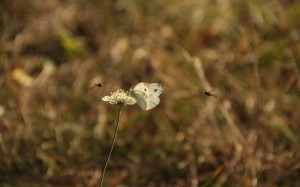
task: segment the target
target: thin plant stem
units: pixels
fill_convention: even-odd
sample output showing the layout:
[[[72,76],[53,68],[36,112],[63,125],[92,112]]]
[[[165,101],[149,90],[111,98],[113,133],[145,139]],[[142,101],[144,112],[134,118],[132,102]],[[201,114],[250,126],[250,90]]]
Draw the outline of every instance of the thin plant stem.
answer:
[[[117,120],[116,125],[116,126],[113,139],[112,142],[110,151],[108,156],[106,160],[106,161],[102,174],[100,182],[98,186],[98,187],[102,187],[103,183],[106,170],[109,160],[113,150],[116,139],[118,127],[119,125],[119,120],[120,118],[122,105],[119,105],[119,111]]]

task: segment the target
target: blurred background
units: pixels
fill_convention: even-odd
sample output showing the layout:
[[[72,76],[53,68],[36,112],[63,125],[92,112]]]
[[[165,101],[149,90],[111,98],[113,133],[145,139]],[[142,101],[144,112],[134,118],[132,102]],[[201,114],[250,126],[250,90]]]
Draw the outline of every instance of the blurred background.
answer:
[[[150,1],[136,0],[21,0],[0,0],[0,186],[10,187],[19,186],[97,186],[112,140],[119,107],[102,102],[101,98],[121,87],[128,88],[140,82],[161,82],[167,85],[161,97],[161,103],[153,110],[143,111],[137,105],[123,107],[116,144],[107,169],[104,186],[160,186],[164,187],[199,186],[300,186],[300,81],[299,77],[300,59],[300,2],[295,0],[272,1],[214,0],[154,0]],[[212,91],[218,98],[203,95],[205,91]],[[102,88],[92,87],[96,83],[103,83]]]

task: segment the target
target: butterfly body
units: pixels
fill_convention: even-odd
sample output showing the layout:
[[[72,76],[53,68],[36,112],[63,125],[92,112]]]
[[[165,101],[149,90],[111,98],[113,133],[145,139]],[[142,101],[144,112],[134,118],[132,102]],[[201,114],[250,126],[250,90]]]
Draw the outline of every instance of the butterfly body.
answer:
[[[140,107],[145,110],[149,110],[155,107],[160,103],[160,99],[159,97],[163,91],[165,87],[165,85],[158,83],[146,83],[142,82],[134,86],[130,91],[130,96],[134,98],[139,106]]]

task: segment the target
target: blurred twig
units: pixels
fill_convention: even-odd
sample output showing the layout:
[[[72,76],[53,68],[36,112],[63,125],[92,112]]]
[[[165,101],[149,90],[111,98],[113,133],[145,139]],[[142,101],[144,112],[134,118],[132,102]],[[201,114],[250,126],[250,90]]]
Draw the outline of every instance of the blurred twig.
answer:
[[[255,24],[254,26],[254,21],[252,13],[254,10],[253,11],[251,6],[254,4],[249,0],[247,2],[247,6],[249,10],[250,24],[251,30],[253,37],[252,41],[253,41],[252,49],[253,51],[254,58],[253,71],[255,83],[255,96],[256,100],[255,107],[256,114],[259,110],[261,101],[260,100],[260,85],[261,87],[260,78],[259,65],[258,54],[256,48],[258,45],[258,37],[256,33]]]
[[[294,56],[292,52],[291,51],[289,55],[291,58],[291,60],[295,68],[296,73],[297,71],[296,79],[295,77],[298,86],[300,86],[300,73],[299,69],[300,67],[297,67],[300,65],[298,64],[297,63]],[[289,89],[289,87],[286,88]]]

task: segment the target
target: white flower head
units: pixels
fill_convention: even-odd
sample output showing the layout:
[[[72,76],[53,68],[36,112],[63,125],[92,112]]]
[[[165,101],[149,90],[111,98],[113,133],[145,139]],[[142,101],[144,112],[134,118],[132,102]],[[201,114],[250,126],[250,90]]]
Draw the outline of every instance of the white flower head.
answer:
[[[128,95],[124,90],[120,89],[119,88],[116,92],[112,92],[110,96],[106,96],[102,97],[102,100],[111,104],[116,105],[132,105],[136,103],[136,100],[133,98],[129,96]]]

